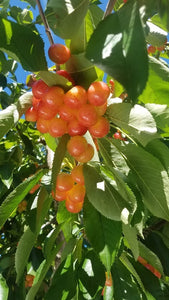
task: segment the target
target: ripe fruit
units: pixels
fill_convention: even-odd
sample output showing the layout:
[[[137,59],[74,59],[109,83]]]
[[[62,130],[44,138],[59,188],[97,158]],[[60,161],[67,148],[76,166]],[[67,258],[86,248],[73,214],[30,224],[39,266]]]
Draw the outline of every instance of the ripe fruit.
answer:
[[[110,93],[110,90],[107,84],[101,81],[95,81],[97,82],[93,82],[89,87],[87,93],[89,103],[91,103],[93,105],[98,106],[102,105],[106,102],[108,97]]]
[[[50,59],[57,64],[62,64],[66,63],[69,59],[71,55],[69,48],[64,45],[56,43],[57,44],[54,44],[49,47],[48,54]]]
[[[34,284],[33,283],[35,276],[30,274],[27,274],[25,280],[25,287],[28,288],[26,287],[30,287]]]
[[[33,107],[29,107],[31,108],[28,108],[25,114],[25,119],[28,121],[32,122],[36,122],[38,114],[36,109]]]
[[[32,99],[32,105],[35,110],[38,110],[39,105],[41,101],[41,98],[37,98],[33,96]]]
[[[68,141],[67,145],[67,149],[70,155],[74,156],[78,156],[82,154],[85,150],[86,151],[88,145],[86,139],[82,136],[73,136],[75,137],[70,137],[72,138]]]
[[[73,120],[74,116],[74,112],[73,109],[72,109],[68,106],[65,104],[64,104],[60,106],[59,109],[59,114],[62,119],[69,122],[69,121]]]
[[[49,87],[48,91],[43,95],[42,99],[44,104],[48,106],[48,108],[52,110],[56,110],[56,112],[63,103],[63,100],[64,90],[61,88],[57,86],[51,86],[53,87]]]
[[[40,80],[35,81],[33,84],[32,88],[32,92],[34,96],[34,97],[38,98],[42,98],[43,94],[47,91],[49,87],[48,86],[45,82],[40,79]]]
[[[107,100],[103,105],[99,106],[95,106],[96,111],[99,117],[100,116],[101,116],[105,114],[107,107]]]
[[[52,191],[52,196],[55,200],[60,201],[62,201],[66,199],[67,192],[65,191],[61,191],[57,189],[54,191],[56,192]]]
[[[75,85],[75,81],[74,80],[69,73],[65,70],[58,70],[56,73],[61,76],[65,77],[67,79],[71,82],[73,86]]]
[[[41,185],[40,184],[36,184],[29,192],[31,194],[32,194],[37,190],[38,190]]]
[[[79,156],[75,156],[75,158],[78,162],[82,163],[86,163],[91,160],[94,154],[94,150],[91,144],[88,144],[87,149],[80,155]]]
[[[59,137],[65,134],[66,132],[67,134],[67,123],[63,120],[60,118],[55,118],[50,121],[49,134],[53,137]]]
[[[42,101],[41,101],[38,108],[38,118],[41,118],[46,120],[50,120],[55,117],[58,111],[58,108],[56,107],[51,110],[49,106]]]
[[[147,50],[149,55],[149,53],[155,53],[156,51],[156,47],[151,45],[150,45]]]
[[[49,129],[50,124],[50,120],[47,120],[40,118],[38,118],[36,125],[38,131],[39,129],[39,132],[43,133],[47,133]]]
[[[99,117],[97,121],[94,125],[89,128],[89,131],[92,136],[96,138],[101,138],[107,135],[110,129],[110,125],[107,119],[103,117]]]
[[[74,183],[72,178],[70,174],[66,173],[61,173],[59,174],[58,174],[56,182],[56,189],[62,192],[66,192],[70,190],[71,189],[72,189]]]
[[[87,102],[87,93],[85,89],[83,87],[79,86],[75,86],[72,88],[65,94],[64,99],[64,103],[70,107],[70,108],[77,109],[81,107],[81,106]]]
[[[121,132],[118,132],[118,131],[114,133],[113,137],[116,139],[125,140],[125,138],[123,138]]]
[[[88,127],[90,127],[96,123],[98,116],[96,110],[94,106],[90,104],[86,104],[84,105],[79,109],[78,114],[78,120],[81,125]]]
[[[71,175],[73,179],[76,183],[84,185],[84,180],[83,169],[83,165],[77,165],[79,166],[75,166],[72,171],[71,174]]]
[[[70,136],[83,135],[87,132],[87,127],[80,124],[77,119],[75,119],[75,118],[71,120],[68,124],[68,133]]]
[[[67,197],[66,199],[72,202],[82,202],[84,201],[85,193],[85,189],[84,185],[83,185],[78,184],[74,185],[72,189],[69,192],[68,190]]]
[[[66,208],[69,212],[74,213],[79,213],[81,210],[83,206],[83,201],[81,202],[73,202],[68,199],[66,199],[65,205],[66,203]]]

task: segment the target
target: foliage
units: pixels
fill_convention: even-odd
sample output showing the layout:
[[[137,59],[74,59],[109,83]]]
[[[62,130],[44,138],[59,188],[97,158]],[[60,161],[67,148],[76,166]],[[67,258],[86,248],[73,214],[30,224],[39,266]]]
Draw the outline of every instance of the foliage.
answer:
[[[79,213],[72,213],[67,210],[64,202],[55,201],[51,192],[55,189],[57,177],[60,171],[70,174],[78,162],[67,152],[68,134],[58,138],[51,137],[48,133],[42,134],[37,130],[35,123],[26,121],[24,115],[32,103],[31,80],[41,79],[49,86],[60,86],[66,93],[72,86],[72,82],[56,73],[56,66],[48,69],[49,62],[45,50],[46,37],[39,33],[40,28],[45,28],[40,16],[35,13],[35,1],[24,0],[25,8],[13,5],[11,0],[2,0],[0,4],[0,229],[0,295],[2,299],[50,300],[56,298],[60,300],[102,300],[137,299],[148,300],[169,298],[169,143],[169,107],[168,103],[169,81],[169,48],[167,40],[169,28],[169,1],[148,0],[108,1],[110,5],[114,2],[114,11],[107,16],[100,7],[100,1],[92,0],[66,0],[60,1],[48,0],[44,14],[55,40],[61,38],[71,51],[71,58],[61,68],[68,71],[75,83],[87,89],[93,81],[106,81],[111,90],[105,115],[110,124],[110,131],[106,137],[98,138],[96,146],[88,131],[85,135],[86,141],[94,147],[94,155],[92,160],[83,165],[86,193],[83,208]],[[29,74],[27,84],[17,82],[16,73],[18,66],[35,74]],[[147,51],[150,44],[154,47],[151,53]],[[110,83],[113,78],[114,86]]]

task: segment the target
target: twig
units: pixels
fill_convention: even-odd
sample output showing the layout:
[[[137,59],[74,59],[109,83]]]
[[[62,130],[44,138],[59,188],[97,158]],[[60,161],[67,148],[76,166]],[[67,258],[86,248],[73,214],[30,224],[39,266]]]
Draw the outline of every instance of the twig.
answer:
[[[103,20],[107,15],[111,14],[112,11],[116,2],[116,0],[109,0],[108,4],[107,5],[106,9],[103,16]]]
[[[49,41],[51,45],[54,44],[54,41],[49,27],[48,22],[43,11],[42,6],[40,2],[40,0],[36,0],[36,1],[39,11],[41,18],[44,24],[46,33],[48,37]]]

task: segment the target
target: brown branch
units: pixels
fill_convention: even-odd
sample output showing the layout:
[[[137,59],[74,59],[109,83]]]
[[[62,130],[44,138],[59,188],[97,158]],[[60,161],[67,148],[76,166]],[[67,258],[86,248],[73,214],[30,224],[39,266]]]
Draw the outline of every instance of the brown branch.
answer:
[[[41,17],[42,21],[44,24],[46,33],[48,37],[49,41],[51,45],[54,44],[54,41],[49,27],[48,22],[43,11],[42,6],[40,2],[40,0],[36,0],[37,5],[39,10],[39,13]]]
[[[109,0],[109,1],[106,8],[105,12],[103,16],[103,20],[107,15],[111,14],[112,11],[116,2],[116,0]]]

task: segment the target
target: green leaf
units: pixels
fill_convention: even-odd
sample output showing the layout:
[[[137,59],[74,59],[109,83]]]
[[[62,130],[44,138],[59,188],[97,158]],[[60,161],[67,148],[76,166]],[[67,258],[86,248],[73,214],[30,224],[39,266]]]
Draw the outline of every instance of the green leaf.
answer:
[[[0,74],[0,87],[2,87],[4,89],[7,85],[7,80],[5,76],[1,73]]]
[[[1,166],[0,167],[0,177],[5,186],[9,189],[12,183],[13,179],[13,171],[14,167],[10,162],[8,165],[8,168],[6,164],[5,164]]]
[[[156,124],[152,116],[148,110],[142,106],[136,104],[132,108],[131,104],[127,103],[114,103],[109,106],[107,110],[107,115],[110,120],[116,125],[121,128],[125,131],[130,135],[135,138],[141,143],[145,146],[149,141],[153,139],[158,137],[157,131]]]
[[[27,109],[31,106],[32,94],[33,93],[27,92],[19,98],[18,102],[15,104],[13,104],[8,107],[0,112],[0,139],[16,124],[22,115],[22,114],[26,112]]]
[[[62,263],[56,271],[56,272],[53,278],[52,283],[48,291],[45,296],[45,300],[55,299],[54,298],[62,300],[71,300],[75,294],[76,292],[76,284],[77,286],[76,277],[76,270],[74,270],[73,261],[71,255],[68,255],[67,259]]]
[[[165,66],[162,62],[153,57],[149,57],[149,75],[147,83],[145,88],[142,94],[139,98],[143,103],[151,103],[164,104],[168,104],[169,83],[169,68]]]
[[[133,277],[129,271],[125,267],[121,262],[120,260],[119,260],[115,262],[112,269],[112,274],[114,286],[114,300],[125,299],[131,299],[138,300],[143,299],[139,297],[141,293]]]
[[[127,92],[133,101],[136,101],[137,97],[142,92],[145,87],[148,75],[148,63],[144,32],[142,27],[142,23],[139,12],[138,3],[137,1],[131,0],[118,11],[108,16],[101,22],[99,24],[93,34],[88,44],[86,54],[87,58],[91,60],[95,64],[122,84],[126,88]],[[97,44],[97,52],[95,46]]]
[[[30,191],[43,175],[46,171],[44,170],[40,170],[39,172],[25,180],[25,181],[16,187],[6,198],[0,207],[0,226],[4,226],[3,225],[10,216],[14,210],[18,205],[25,197],[29,191]]]
[[[169,175],[169,149],[163,142],[158,139],[156,139],[147,144],[146,149],[148,151],[157,158],[158,158]]]
[[[126,224],[124,224],[122,225],[124,237],[126,240],[128,244],[127,247],[128,247],[128,245],[132,252],[135,259],[136,261],[138,258],[139,254],[139,250],[137,236],[137,232],[136,228],[131,226],[132,225]]]
[[[153,215],[166,220],[169,220],[169,209],[168,205],[169,201],[168,196],[169,198],[169,179],[167,173],[163,167],[160,161],[152,155],[140,147],[133,144],[129,144],[124,147],[120,147],[119,143],[112,141],[115,145],[116,144],[120,152],[124,155],[127,162],[129,166],[132,170],[135,176],[138,186],[143,197],[143,202]]]
[[[144,258],[146,261],[147,259],[148,264],[152,265],[155,269],[159,271],[162,275],[164,275],[163,268],[161,263],[160,260],[157,255],[148,248],[142,243],[139,241],[138,240],[139,246],[139,252],[140,256]]]
[[[101,215],[89,202],[85,201],[84,208],[84,221],[87,237],[95,251],[99,254],[99,256],[107,271],[110,271],[110,269],[114,261],[119,245],[121,238],[121,223],[110,220]]]
[[[87,12],[89,1],[90,0],[65,0],[61,1],[49,0],[48,3],[47,7],[52,9],[52,13],[53,13],[55,17],[55,21],[53,18],[47,17],[50,26],[56,35],[57,35],[64,39],[71,39],[76,33],[78,28],[79,28],[83,21]]]
[[[70,137],[67,135],[65,135],[60,138],[59,143],[56,149],[53,162],[52,173],[52,182],[53,190],[55,190],[56,184],[56,180],[58,173],[59,173],[62,162],[65,156],[66,151],[67,147],[67,143]]]
[[[46,189],[42,185],[42,188],[40,190],[37,201],[36,221],[36,230],[37,234],[39,232],[41,227],[44,222],[45,217],[50,207],[51,203],[53,199],[51,195],[49,195]]]
[[[28,227],[22,236],[17,247],[16,253],[15,256],[15,266],[17,275],[16,282],[19,283],[20,283],[21,279],[22,279],[27,262],[31,251],[35,242],[36,238],[36,234],[35,234],[31,231],[29,227]]]
[[[58,85],[65,89],[66,90],[68,90],[71,86],[72,84],[64,77],[52,72],[48,71],[42,71],[38,72],[38,74],[43,81],[49,86]]]
[[[59,225],[54,229],[52,229],[50,233],[46,236],[44,244],[44,256],[47,260],[49,256],[50,258],[50,254],[53,249],[55,242],[56,244],[56,239],[58,236],[61,229],[61,226]]]
[[[0,275],[0,298],[4,300],[7,300],[8,298],[9,289],[7,285],[5,280],[1,274]]]
[[[165,44],[165,43],[167,39],[167,32],[163,30],[157,26],[150,22],[147,22],[148,28],[149,28],[149,32],[146,38],[147,42],[152,45],[158,47],[159,47]]]
[[[129,212],[131,208],[130,206],[115,188],[107,181],[100,176],[96,169],[86,165],[85,164],[83,168],[85,179],[85,181],[86,193],[89,200],[96,209],[104,216],[110,219],[114,220],[119,221],[124,218],[124,215],[129,215]]]
[[[100,289],[101,290],[104,285],[105,281],[105,269],[103,265],[99,259],[97,255],[93,250],[89,250],[85,256],[78,270],[78,274],[79,292],[81,292],[79,296],[80,299],[98,299],[94,297]]]
[[[47,70],[47,65],[44,53],[44,44],[39,34],[29,28],[10,21],[6,19],[0,19],[0,49],[5,52],[11,57],[21,63],[24,69],[29,71],[33,71],[33,72],[41,70]]]
[[[169,132],[169,107],[166,105],[157,104],[149,103],[144,106],[150,111],[150,112],[153,116],[154,120],[155,119],[157,126],[165,132]]]
[[[97,79],[97,74],[95,68],[92,63],[91,63],[85,58],[84,53],[79,53],[81,54],[77,54],[71,55],[71,57],[66,64],[66,68],[67,70],[71,75],[75,81],[77,85],[81,85],[85,88],[87,89],[91,83]]]

